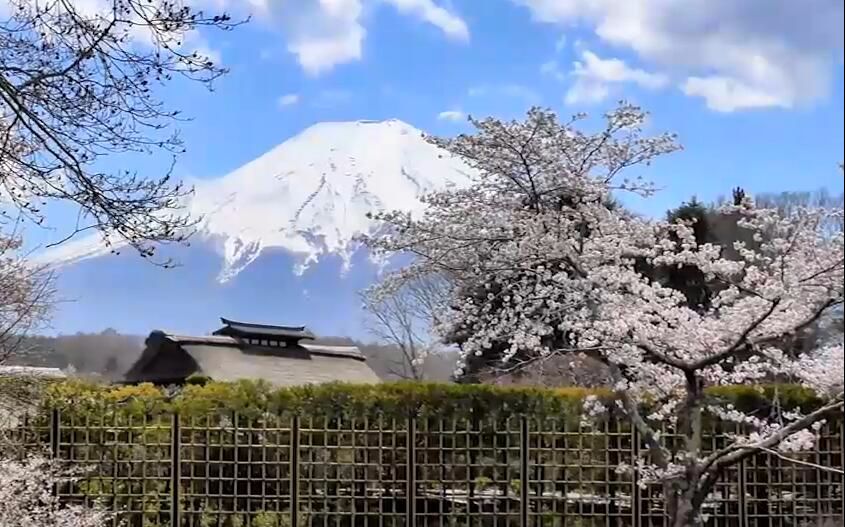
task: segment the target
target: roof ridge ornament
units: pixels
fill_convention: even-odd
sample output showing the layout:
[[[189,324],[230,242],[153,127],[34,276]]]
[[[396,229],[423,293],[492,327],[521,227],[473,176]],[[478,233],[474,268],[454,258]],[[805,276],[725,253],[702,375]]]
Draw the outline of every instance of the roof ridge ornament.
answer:
[[[217,336],[226,336],[244,338],[274,340],[282,340],[286,342],[297,342],[300,340],[314,340],[316,336],[304,326],[288,326],[261,324],[235,321],[221,317],[221,322],[225,325],[211,334]]]

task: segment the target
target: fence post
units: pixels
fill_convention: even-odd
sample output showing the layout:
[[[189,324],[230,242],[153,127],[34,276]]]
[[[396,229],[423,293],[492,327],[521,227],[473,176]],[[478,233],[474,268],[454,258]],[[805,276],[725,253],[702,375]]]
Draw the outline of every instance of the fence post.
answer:
[[[416,462],[415,458],[416,420],[415,415],[412,413],[408,416],[406,438],[406,526],[411,527],[415,527],[416,523],[416,473],[415,475]]]
[[[528,527],[529,523],[529,512],[530,508],[529,497],[529,426],[527,417],[523,416],[520,422],[520,524],[521,527]]]
[[[180,490],[181,468],[180,452],[181,446],[181,439],[180,420],[178,411],[174,410],[172,415],[171,432],[171,527],[179,527],[181,524]]]
[[[632,486],[631,500],[632,522],[633,527],[640,527],[642,521],[640,508],[641,504],[641,494],[639,473],[637,469],[637,461],[640,455],[639,442],[640,440],[636,425],[631,424],[631,435],[632,447],[631,451],[632,457],[630,466],[634,467],[632,471]]]
[[[52,459],[57,459],[59,456],[60,432],[60,410],[56,408],[51,409],[50,428],[49,432],[50,436],[50,451]]]
[[[839,456],[840,462],[843,464],[839,467],[845,469],[845,417],[841,417],[839,421],[840,426],[839,431],[840,447]],[[845,474],[842,474],[840,481],[840,491],[841,507],[840,511],[841,515],[845,516]],[[828,429],[832,432],[832,429]]]
[[[299,511],[299,461],[300,439],[300,419],[298,415],[293,415],[291,423],[291,441],[290,464],[290,523],[291,527],[299,527],[298,515]]]
[[[59,458],[60,432],[60,413],[59,408],[51,408],[49,431],[50,451],[51,459],[55,460]],[[58,497],[61,491],[59,482],[55,482],[51,487],[51,492],[54,497]],[[70,448],[72,449],[72,444]]]
[[[747,489],[746,460],[742,459],[739,463],[738,468],[738,491],[739,527],[747,527],[748,523],[747,512],[746,495]]]

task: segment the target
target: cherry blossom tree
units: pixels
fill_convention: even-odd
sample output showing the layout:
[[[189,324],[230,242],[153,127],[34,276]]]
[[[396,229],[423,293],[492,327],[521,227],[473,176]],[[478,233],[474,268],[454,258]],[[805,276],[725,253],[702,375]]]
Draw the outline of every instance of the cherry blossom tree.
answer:
[[[69,204],[80,211],[76,223],[66,222],[67,238],[88,228],[100,231],[107,242],[124,240],[148,258],[159,243],[184,241],[195,222],[182,211],[183,199],[191,190],[171,180],[169,169],[158,175],[138,174],[129,168],[138,154],[164,153],[168,160],[185,149],[172,126],[181,118],[180,111],[166,107],[159,98],[161,88],[176,79],[187,79],[210,87],[212,81],[225,72],[205,46],[201,29],[229,29],[236,25],[226,14],[203,13],[178,0],[93,0],[88,2],[19,0],[0,1],[0,220],[21,216],[38,224],[44,222],[46,205],[53,201]]]
[[[55,463],[43,457],[34,456],[21,460],[0,457],[0,526],[31,527],[100,527],[112,523],[111,515],[97,507],[88,508],[77,505],[62,504],[54,492],[55,485],[64,483],[73,479],[73,475],[64,470]],[[123,525],[122,521],[116,525]]]
[[[432,141],[476,167],[479,174],[469,188],[436,192],[424,197],[428,212],[420,218],[398,210],[379,215],[385,230],[366,240],[375,251],[413,255],[413,263],[387,277],[378,287],[386,296],[411,278],[444,273],[451,278],[451,301],[438,317],[441,336],[461,343],[463,357],[459,370],[473,357],[499,346],[503,363],[536,361],[555,354],[586,354],[608,367],[618,404],[647,447],[632,468],[642,480],[661,484],[672,527],[701,525],[701,509],[724,469],[762,451],[785,451],[810,447],[823,421],[843,409],[843,350],[841,338],[819,349],[796,354],[783,351],[790,339],[834,318],[843,304],[843,234],[826,226],[843,221],[842,209],[796,207],[787,214],[757,206],[746,197],[720,211],[734,217],[742,234],[728,251],[718,244],[696,241],[694,221],[647,219],[606,204],[616,195],[652,196],[655,188],[640,178],[626,178],[627,173],[679,148],[673,135],[647,136],[643,131],[646,115],[638,108],[624,103],[605,116],[605,127],[596,133],[582,131],[583,115],[561,123],[552,112],[533,108],[524,121],[473,120],[477,133]],[[776,377],[794,378],[815,390],[823,402],[811,411],[785,413],[774,419],[748,414],[708,396],[707,387],[758,382]],[[707,453],[702,444],[703,423],[712,419],[738,424],[739,433],[721,450]],[[695,269],[709,285],[706,299],[684,295],[660,269]],[[682,441],[669,441],[662,433],[668,430]]]

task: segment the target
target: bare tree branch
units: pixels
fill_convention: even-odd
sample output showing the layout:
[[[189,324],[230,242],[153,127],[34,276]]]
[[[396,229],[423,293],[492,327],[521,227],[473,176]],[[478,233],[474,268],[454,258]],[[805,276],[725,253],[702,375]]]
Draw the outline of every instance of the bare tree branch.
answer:
[[[366,290],[362,295],[364,306],[370,318],[370,332],[382,342],[394,346],[402,358],[394,361],[400,367],[391,369],[391,373],[406,379],[423,380],[425,375],[422,363],[435,346],[430,331],[433,320],[433,314],[442,301],[445,290],[437,277],[410,279],[390,295],[376,295]]]
[[[20,237],[0,234],[0,364],[20,352],[23,340],[31,331],[39,328],[47,319],[53,306],[54,290],[53,275],[42,268],[30,265],[18,252],[22,244]]]
[[[0,26],[0,216],[8,217],[15,209],[37,224],[45,222],[44,205],[55,200],[78,206],[83,224],[77,224],[62,240],[89,229],[100,230],[106,243],[127,243],[145,257],[152,257],[158,244],[186,241],[198,219],[188,217],[182,207],[191,190],[171,181],[172,164],[160,177],[141,176],[129,170],[103,171],[101,160],[108,155],[111,163],[134,163],[133,154],[161,152],[170,158],[185,150],[177,134],[169,129],[180,119],[179,112],[168,109],[155,96],[155,87],[181,76],[208,86],[226,70],[188,46],[198,29],[210,27],[227,30],[237,25],[226,14],[208,15],[179,3],[162,0],[107,0],[102,4],[81,4],[67,0],[40,2],[33,0],[10,0]],[[155,262],[168,266],[168,260]]]

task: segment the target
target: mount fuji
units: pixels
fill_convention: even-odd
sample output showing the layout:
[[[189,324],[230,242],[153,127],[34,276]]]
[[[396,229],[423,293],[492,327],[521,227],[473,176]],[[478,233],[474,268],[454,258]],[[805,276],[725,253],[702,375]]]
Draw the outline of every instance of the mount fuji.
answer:
[[[399,120],[319,123],[309,128],[221,178],[192,181],[195,191],[186,205],[192,215],[201,219],[190,246],[173,249],[172,257],[182,265],[174,270],[161,270],[142,261],[130,251],[114,257],[97,236],[71,241],[37,255],[37,261],[58,269],[60,293],[73,300],[54,317],[58,331],[99,329],[104,326],[144,333],[153,327],[183,331],[203,331],[222,315],[274,322],[305,323],[324,333],[355,332],[359,324],[350,321],[349,310],[360,311],[356,291],[375,278],[375,267],[354,241],[357,235],[372,233],[376,226],[366,213],[396,209],[422,213],[419,195],[435,189],[468,184],[474,171],[461,160],[426,141],[421,130]]]

